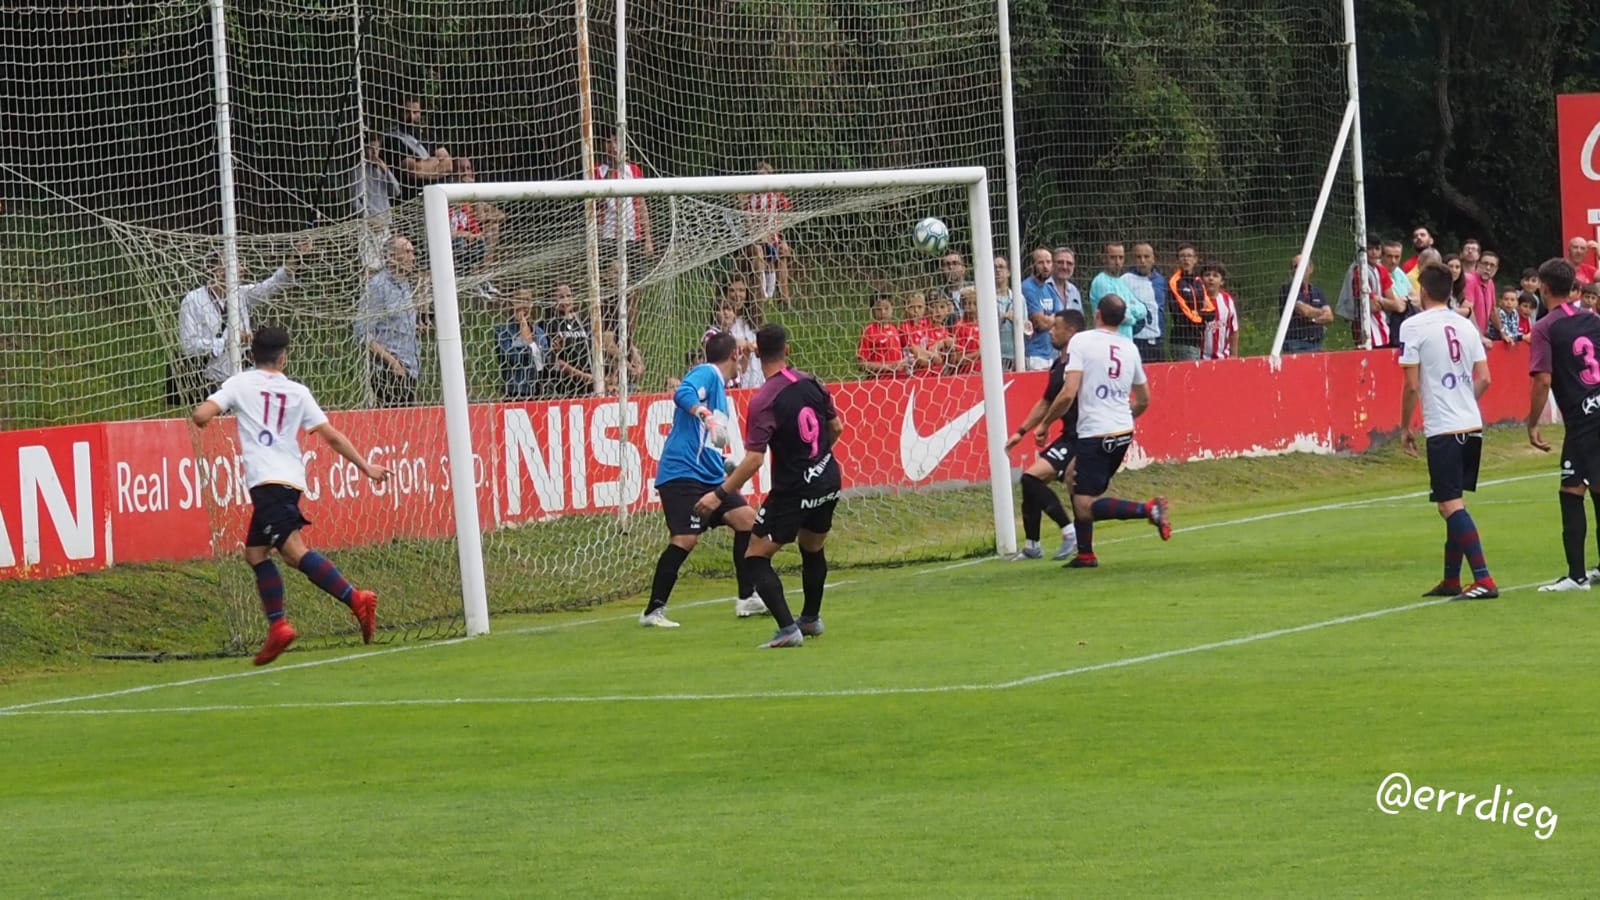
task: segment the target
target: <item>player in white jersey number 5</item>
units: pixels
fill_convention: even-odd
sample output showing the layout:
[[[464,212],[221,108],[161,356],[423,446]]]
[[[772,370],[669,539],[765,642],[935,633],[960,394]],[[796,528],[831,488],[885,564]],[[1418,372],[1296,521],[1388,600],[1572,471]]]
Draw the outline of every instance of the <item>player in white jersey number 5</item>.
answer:
[[[255,332],[251,347],[256,368],[229,377],[216,392],[193,410],[191,418],[197,427],[204,428],[219,415],[231,412],[235,415],[246,480],[252,501],[252,513],[245,541],[245,558],[254,571],[262,607],[269,623],[268,636],[253,662],[257,665],[269,664],[297,638],[297,632],[284,616],[284,584],[269,552],[275,547],[287,562],[302,571],[314,584],[348,607],[359,624],[363,641],[370,643],[375,630],[377,597],[374,592],[355,589],[326,557],[308,547],[299,531],[311,523],[300,514],[299,499],[306,486],[305,466],[299,443],[299,431],[317,432],[332,449],[357,466],[366,477],[380,483],[389,479],[389,469],[371,463],[332,425],[309,390],[283,373],[290,336],[283,328],[265,327]]]
[[[1494,598],[1500,596],[1487,566],[1476,526],[1464,504],[1463,492],[1476,490],[1483,435],[1479,399],[1489,386],[1490,374],[1483,343],[1473,322],[1449,309],[1453,278],[1444,264],[1428,263],[1418,272],[1424,311],[1405,320],[1399,329],[1400,361],[1404,375],[1401,416],[1403,450],[1413,457],[1419,455],[1412,423],[1420,395],[1430,483],[1430,495],[1446,525],[1443,580],[1422,596],[1441,596],[1461,600]],[[1463,557],[1471,567],[1474,581],[1463,590],[1460,579]]]
[[[1087,568],[1099,566],[1093,550],[1094,521],[1108,519],[1146,519],[1157,528],[1163,541],[1170,539],[1171,531],[1166,498],[1160,496],[1143,503],[1105,496],[1112,478],[1121,465],[1134,435],[1134,420],[1148,408],[1150,397],[1141,358],[1134,342],[1118,333],[1126,313],[1125,302],[1114,294],[1101,298],[1095,311],[1095,329],[1075,334],[1068,344],[1064,385],[1047,412],[1044,421],[1052,421],[1076,400],[1078,407],[1077,438],[1074,456],[1077,465],[1071,494],[1076,517],[1077,555],[1064,566],[1068,568]]]

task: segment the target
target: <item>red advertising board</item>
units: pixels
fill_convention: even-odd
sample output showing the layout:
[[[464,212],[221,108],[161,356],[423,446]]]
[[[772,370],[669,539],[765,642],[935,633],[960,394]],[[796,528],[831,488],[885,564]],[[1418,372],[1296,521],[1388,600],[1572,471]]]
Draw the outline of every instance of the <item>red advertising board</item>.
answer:
[[[1600,239],[1600,93],[1557,96],[1558,155],[1562,202],[1562,241],[1581,235],[1589,239]]]
[[[249,506],[231,418],[198,433],[184,420],[124,422],[0,433],[0,577],[50,577],[122,562],[178,560],[235,552],[243,536]],[[1152,406],[1139,424],[1128,465],[1300,451],[1361,452],[1398,426],[1400,374],[1393,350],[1151,365]],[[474,406],[471,413],[480,524],[487,529],[566,516],[655,507],[653,480],[675,409],[669,396],[649,395],[629,399],[627,439],[622,440],[623,407],[614,400],[583,399]],[[448,537],[456,531],[442,408],[332,413],[332,422],[371,458],[395,472],[389,485],[372,485],[316,437],[302,438],[307,470],[306,516],[314,522],[316,545],[332,549],[399,539]],[[985,483],[988,477],[981,381],[977,376],[887,379],[831,385],[846,430],[837,450],[849,489],[912,489],[937,484]],[[1497,345],[1489,354],[1494,383],[1482,402],[1486,419],[1495,423],[1522,418],[1527,400],[1526,347]],[[1022,421],[1045,387],[1044,372],[1007,377],[1007,431]],[[1011,456],[1014,467],[1031,460],[1031,441],[1025,441]],[[735,393],[736,416],[742,419],[752,392]],[[750,486],[752,494],[766,491],[765,471]]]
[[[25,431],[0,432],[0,578],[50,577],[108,566],[110,562],[104,434],[104,425],[88,425]]]

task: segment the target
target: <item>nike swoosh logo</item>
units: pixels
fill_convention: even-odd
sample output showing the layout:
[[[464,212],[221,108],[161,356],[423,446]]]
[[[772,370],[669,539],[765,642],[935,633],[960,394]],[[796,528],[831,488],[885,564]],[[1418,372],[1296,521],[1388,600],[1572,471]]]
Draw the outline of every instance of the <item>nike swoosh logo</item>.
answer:
[[[920,481],[929,477],[984,416],[984,407],[982,401],[948,423],[927,435],[922,435],[912,419],[916,403],[916,393],[914,387],[908,397],[901,430],[901,462],[906,475],[913,481]],[[1009,382],[1004,386],[1009,389]]]

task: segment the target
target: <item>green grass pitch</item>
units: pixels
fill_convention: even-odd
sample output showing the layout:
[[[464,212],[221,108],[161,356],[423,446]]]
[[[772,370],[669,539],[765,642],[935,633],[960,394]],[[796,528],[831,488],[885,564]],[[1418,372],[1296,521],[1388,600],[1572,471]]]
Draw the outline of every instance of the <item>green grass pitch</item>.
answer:
[[[734,620],[724,580],[685,580],[675,603],[678,631],[639,629],[632,600],[579,613],[497,618],[492,636],[468,640],[292,652],[262,671],[242,660],[10,669],[0,687],[0,896],[123,897],[1340,897],[1593,897],[1600,874],[1600,725],[1595,716],[1597,594],[1538,594],[1532,586],[1562,573],[1553,458],[1528,449],[1517,430],[1491,433],[1482,490],[1468,498],[1504,597],[1480,603],[1423,602],[1418,595],[1437,580],[1444,528],[1425,497],[1425,465],[1388,451],[1350,460],[1298,456],[1147,470],[1118,477],[1132,496],[1163,484],[1174,497],[1176,535],[1164,545],[1140,522],[1099,527],[1099,571],[991,561],[835,572],[824,615],[829,632],[796,651],[757,651],[771,620]],[[1427,787],[1547,807],[1559,817],[1548,836],[1447,804],[1385,815],[1375,803],[1380,782],[1396,771]],[[301,588],[290,606],[326,601]]]

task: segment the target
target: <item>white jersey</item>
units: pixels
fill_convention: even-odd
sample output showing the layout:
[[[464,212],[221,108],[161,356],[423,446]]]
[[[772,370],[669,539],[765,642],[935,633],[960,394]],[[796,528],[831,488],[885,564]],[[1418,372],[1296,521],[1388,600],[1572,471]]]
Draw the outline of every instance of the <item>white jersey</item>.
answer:
[[[1077,434],[1081,439],[1131,433],[1135,426],[1129,399],[1133,386],[1146,384],[1146,376],[1137,347],[1130,339],[1097,328],[1075,334],[1067,346],[1068,360],[1064,371],[1083,373],[1076,401],[1078,412]]]
[[[252,369],[229,377],[209,400],[236,417],[247,487],[252,488],[264,484],[282,484],[304,491],[306,479],[304,462],[298,439],[300,430],[310,431],[327,424],[328,420],[308,388],[281,373]]]
[[[1487,358],[1475,323],[1444,307],[1435,307],[1405,319],[1400,328],[1400,365],[1418,367],[1423,416],[1423,431],[1426,436],[1478,431],[1484,426],[1474,388],[1473,371],[1475,363]]]

